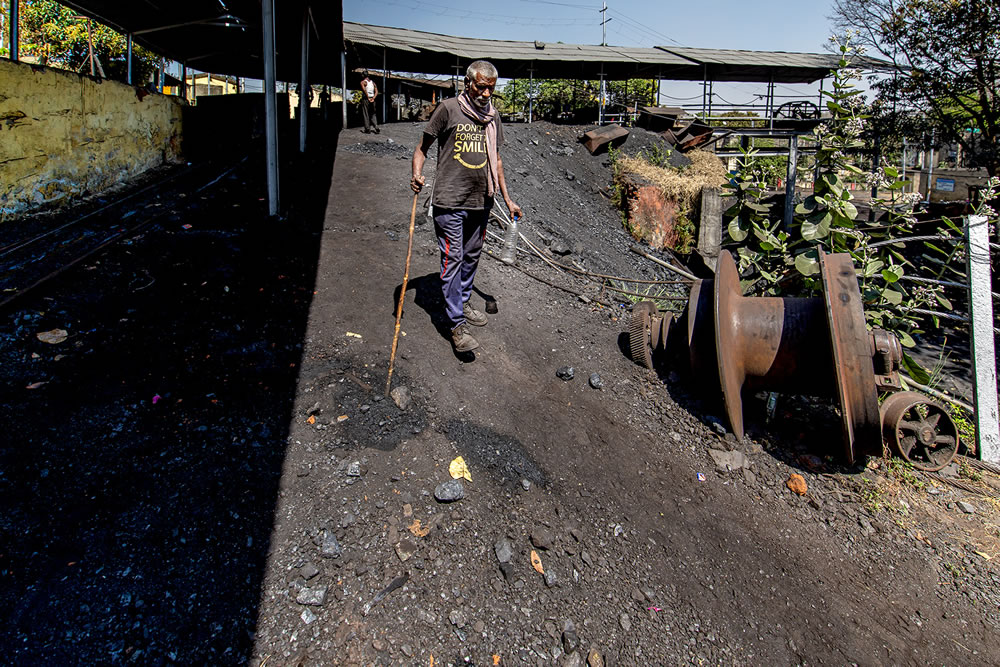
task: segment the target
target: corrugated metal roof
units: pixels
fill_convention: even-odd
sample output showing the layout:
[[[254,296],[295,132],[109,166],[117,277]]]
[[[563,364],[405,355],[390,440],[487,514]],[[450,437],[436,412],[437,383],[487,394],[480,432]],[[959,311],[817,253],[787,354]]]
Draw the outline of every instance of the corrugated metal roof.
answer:
[[[691,65],[690,60],[656,48],[636,48],[504,40],[491,40],[451,36],[406,29],[361,24],[344,21],[344,36],[346,40],[405,51],[443,51],[461,58],[478,59],[556,61],[560,60],[597,62],[648,63],[668,65]]]
[[[713,81],[732,81],[806,83],[818,80],[837,67],[839,56],[825,53],[798,53],[676,47],[635,48],[627,47],[478,39],[452,36],[400,28],[369,25],[344,21],[344,36],[348,44],[348,58],[367,61],[358,65],[381,66],[383,58],[389,68],[443,74],[460,73],[472,60],[485,59],[495,62],[503,78],[524,77],[532,71],[537,78],[597,78],[601,70],[610,79],[657,78],[701,81],[705,75]],[[888,64],[866,57],[859,64],[868,67]],[[363,57],[358,46],[368,47]]]
[[[659,46],[658,48],[699,63],[733,66],[807,68],[820,68],[831,69],[837,67],[839,56],[832,54],[780,52],[700,48]]]
[[[643,73],[647,76],[656,76],[658,70],[664,73],[686,70],[691,74],[698,74],[689,59],[655,48],[637,48],[526,41],[492,40],[451,36],[406,29],[362,24],[344,21],[344,38],[350,44],[377,47],[385,58],[400,61],[404,53],[420,52],[423,57],[415,61],[412,56],[406,64],[407,71],[418,70],[429,73],[451,73],[476,59],[487,59],[502,67],[501,76],[526,76],[529,69],[534,69],[536,77],[584,75],[588,78],[597,78],[602,65],[609,78],[626,78]],[[369,65],[378,65],[377,53],[370,53]],[[349,45],[347,56],[361,58],[361,53],[353,54]]]

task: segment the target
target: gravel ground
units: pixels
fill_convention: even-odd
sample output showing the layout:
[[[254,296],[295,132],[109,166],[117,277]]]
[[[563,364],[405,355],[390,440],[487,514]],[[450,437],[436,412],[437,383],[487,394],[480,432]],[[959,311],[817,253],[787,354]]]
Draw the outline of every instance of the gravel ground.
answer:
[[[630,363],[620,348],[629,304],[598,305],[599,286],[552,270],[525,255],[515,269],[484,257],[473,302],[494,297],[500,310],[477,334],[483,345],[475,355],[457,357],[440,330],[436,241],[423,216],[418,221],[391,398],[383,396],[410,211],[409,159],[422,125],[389,124],[376,139],[353,128],[340,133],[338,150],[318,154],[292,177],[284,200],[294,202],[287,220],[267,222],[257,198],[259,163],[231,176],[157,225],[72,270],[0,315],[0,362],[7,440],[0,448],[2,648],[11,664],[135,663],[140,664],[510,664],[997,664],[997,502],[880,460],[849,469],[839,464],[838,419],[830,407],[783,396],[774,422],[764,423],[759,398],[746,398],[748,438],[739,443],[718,421],[719,409],[691,394],[684,372],[649,372]],[[646,279],[673,277],[628,250],[632,242],[604,194],[610,178],[607,156],[590,156],[575,140],[585,127],[508,125],[504,157],[511,193],[525,211],[525,236],[591,270]],[[449,466],[460,455],[472,479],[450,483]],[[624,146],[633,152],[659,139],[638,129]],[[63,343],[44,343],[36,334],[58,328],[68,332]],[[959,471],[985,493],[999,482]],[[805,496],[788,489],[791,474],[803,477]],[[535,281],[520,268],[587,298]]]

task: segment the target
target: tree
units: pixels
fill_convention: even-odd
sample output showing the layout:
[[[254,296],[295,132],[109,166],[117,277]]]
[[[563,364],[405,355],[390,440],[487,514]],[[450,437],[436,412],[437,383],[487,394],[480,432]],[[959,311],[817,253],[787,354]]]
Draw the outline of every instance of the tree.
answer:
[[[882,79],[873,85],[884,105],[901,114],[925,115],[943,140],[958,143],[977,164],[986,168],[991,177],[1000,174],[1000,103],[995,90],[1000,78],[1000,4],[994,0],[835,0],[833,18],[838,29],[857,32],[856,42],[893,62],[893,75]]]
[[[573,113],[594,107],[598,104],[600,84],[597,80],[583,81],[568,79],[536,79],[529,84],[534,93],[533,112],[535,117],[555,118],[561,113],[569,112]],[[627,106],[647,103],[653,98],[654,81],[650,79],[632,79],[625,81],[611,81],[606,84],[606,105],[616,105]],[[529,80],[519,79],[508,82],[499,93],[499,105],[504,112],[512,113],[520,111],[526,114],[528,107]]]
[[[95,58],[95,72],[103,71],[105,78],[125,81],[127,77],[127,42],[125,37],[109,27],[81,16],[69,8],[51,0],[20,0],[20,42],[22,54],[38,57],[39,63],[89,73],[91,50]],[[159,63],[159,57],[144,49],[133,45],[133,82],[145,82]]]

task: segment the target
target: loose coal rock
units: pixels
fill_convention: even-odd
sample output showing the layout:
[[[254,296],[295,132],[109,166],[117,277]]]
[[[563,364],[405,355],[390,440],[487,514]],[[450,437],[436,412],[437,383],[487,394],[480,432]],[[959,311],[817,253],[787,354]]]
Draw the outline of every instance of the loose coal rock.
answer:
[[[579,646],[579,638],[571,621],[567,621],[565,630],[562,635],[562,644],[565,654],[571,654],[575,652]]]
[[[411,396],[409,388],[405,386],[399,386],[392,390],[390,395],[393,400],[399,409],[404,411],[411,405]]]
[[[571,253],[571,249],[565,242],[561,241],[557,241],[550,247],[551,253],[558,255],[563,256],[567,255]]]
[[[308,562],[300,568],[300,573],[304,579],[308,580],[314,577],[319,574],[319,570],[312,562]]]
[[[327,586],[312,588],[304,588],[300,590],[296,598],[296,602],[303,605],[316,606],[321,606],[326,603],[327,591]]]
[[[441,502],[452,502],[460,500],[464,498],[464,487],[461,480],[454,479],[442,483],[437,486],[434,492],[435,498]]]
[[[575,369],[571,366],[564,366],[559,368],[556,372],[556,376],[565,381],[568,381],[573,379],[575,375]]]
[[[321,547],[321,555],[326,558],[338,558],[343,554],[343,549],[337,539],[335,534],[331,531],[325,531],[323,541]]]
[[[544,550],[550,550],[554,544],[554,536],[551,531],[543,526],[536,526],[532,531],[530,535],[530,540],[535,547]]]
[[[505,539],[501,539],[496,543],[494,548],[496,557],[500,563],[509,563],[513,556],[514,551],[513,546],[509,540]]]
[[[598,373],[595,372],[589,375],[589,383],[591,387],[598,390],[603,388],[603,381],[601,377]]]
[[[619,623],[623,631],[629,632],[631,628],[631,621],[628,615],[624,613],[622,613],[619,618]]]

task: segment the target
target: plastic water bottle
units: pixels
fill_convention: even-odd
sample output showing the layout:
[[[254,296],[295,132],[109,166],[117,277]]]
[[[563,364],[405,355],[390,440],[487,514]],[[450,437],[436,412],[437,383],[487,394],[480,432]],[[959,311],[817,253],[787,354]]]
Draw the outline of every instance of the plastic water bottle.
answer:
[[[513,216],[512,221],[507,227],[501,259],[505,264],[512,265],[515,263],[516,259],[518,232],[518,216]]]

